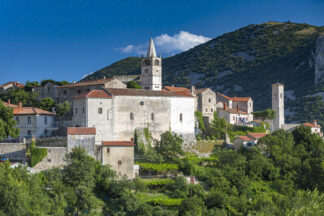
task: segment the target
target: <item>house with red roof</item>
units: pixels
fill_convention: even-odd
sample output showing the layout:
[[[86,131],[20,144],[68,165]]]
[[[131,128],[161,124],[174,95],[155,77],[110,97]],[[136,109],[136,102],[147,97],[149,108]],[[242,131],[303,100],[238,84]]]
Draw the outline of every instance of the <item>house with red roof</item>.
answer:
[[[236,109],[230,108],[227,107],[227,103],[223,103],[223,108],[219,108],[217,109],[217,113],[218,117],[223,118],[225,118],[228,123],[235,125],[239,125],[244,126],[249,122],[252,117],[253,120],[253,115],[239,109],[239,107],[236,107]]]
[[[321,131],[321,126],[317,124],[317,121],[315,120],[314,119],[313,123],[303,123],[303,125],[310,128],[312,133],[317,134],[322,137],[323,135],[323,133]]]
[[[1,85],[0,86],[0,92],[1,92],[11,89],[24,88],[24,84],[19,83],[19,81],[11,81],[6,83],[5,83]]]
[[[20,128],[20,138],[29,138],[34,137],[38,138],[49,137],[53,136],[56,132],[58,128],[54,126],[54,119],[55,113],[44,110],[34,107],[23,107],[22,103],[17,104],[19,105],[12,104],[9,99],[8,102],[1,102],[6,106],[13,109],[14,120],[17,122],[15,127]]]

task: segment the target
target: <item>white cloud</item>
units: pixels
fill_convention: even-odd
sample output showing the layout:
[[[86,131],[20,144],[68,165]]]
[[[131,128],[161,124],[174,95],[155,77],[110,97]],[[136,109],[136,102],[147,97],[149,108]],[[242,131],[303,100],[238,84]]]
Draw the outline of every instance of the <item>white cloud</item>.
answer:
[[[167,34],[162,34],[154,38],[155,45],[156,47],[157,53],[162,53],[168,55],[177,53],[185,51],[207,41],[211,40],[211,38],[200,35],[196,35],[185,31],[181,31],[177,34],[173,34],[175,35],[171,36]],[[143,44],[141,45],[129,45],[123,48],[118,49],[123,53],[128,53],[145,54],[147,46],[147,44]]]

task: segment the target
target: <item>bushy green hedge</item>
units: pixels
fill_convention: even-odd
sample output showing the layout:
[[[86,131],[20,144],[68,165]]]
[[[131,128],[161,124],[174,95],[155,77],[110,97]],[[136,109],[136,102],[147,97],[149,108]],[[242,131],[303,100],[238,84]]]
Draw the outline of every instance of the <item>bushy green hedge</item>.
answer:
[[[161,186],[171,183],[175,182],[174,181],[170,179],[154,179],[156,180],[146,181],[145,182],[145,183],[148,187]]]
[[[181,203],[183,199],[166,199],[156,198],[158,199],[153,199],[148,202],[152,205],[170,206],[179,206]]]
[[[138,163],[138,164],[140,167],[140,169],[148,171],[163,171],[174,170],[178,170],[179,168],[177,164],[173,164],[163,163],[159,164],[151,163]]]
[[[47,149],[45,148],[41,148],[31,147],[30,151],[31,153],[31,167],[33,167],[41,161],[47,156]]]

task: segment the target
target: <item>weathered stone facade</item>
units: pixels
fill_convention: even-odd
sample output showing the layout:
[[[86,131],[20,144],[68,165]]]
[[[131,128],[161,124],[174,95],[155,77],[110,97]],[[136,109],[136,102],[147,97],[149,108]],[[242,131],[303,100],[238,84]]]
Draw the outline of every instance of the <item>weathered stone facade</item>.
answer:
[[[276,83],[272,85],[272,111],[273,109],[276,113],[276,118],[274,118],[272,122],[271,129],[273,131],[275,131],[281,128],[285,124],[284,111],[284,85],[279,83]]]
[[[10,158],[11,161],[20,161],[24,164],[26,160],[26,143],[0,143],[0,157],[3,158]]]
[[[214,113],[216,110],[216,93],[209,88],[204,88],[206,89],[199,89],[195,92],[197,92],[197,100],[198,112],[199,110],[202,114],[202,116],[208,117],[209,122],[211,122],[214,118]]]
[[[61,167],[65,165],[66,164],[65,157],[68,152],[66,147],[37,147],[40,148],[46,148],[47,150],[47,156],[42,159],[42,161],[41,161],[33,167],[34,171],[37,172],[44,170],[53,168],[57,167]]]
[[[57,89],[56,91],[57,86],[51,82],[49,82],[44,85],[45,86],[38,86],[33,88],[33,92],[39,93],[38,94],[38,99],[46,98],[49,97],[53,99],[55,101],[57,101]]]

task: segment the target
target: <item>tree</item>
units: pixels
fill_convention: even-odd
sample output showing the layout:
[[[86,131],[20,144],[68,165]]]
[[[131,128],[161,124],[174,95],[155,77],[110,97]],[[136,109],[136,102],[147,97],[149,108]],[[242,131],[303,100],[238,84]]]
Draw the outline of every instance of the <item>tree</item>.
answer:
[[[34,92],[28,92],[23,89],[13,89],[11,90],[5,91],[5,92],[0,94],[0,99],[4,100],[2,101],[8,101],[6,100],[10,99],[12,104],[16,104],[18,105],[20,101],[24,106],[36,107],[40,107],[37,105],[39,105],[37,97],[38,94]]]
[[[179,209],[179,216],[203,216],[204,204],[201,198],[195,196],[193,197],[187,198],[182,201],[180,206]]]
[[[133,81],[131,81],[127,83],[127,88],[129,88],[142,89],[141,84],[140,86],[137,82]]]
[[[253,114],[255,118],[261,118],[263,122],[264,121],[267,120],[265,119],[271,120],[275,118],[276,118],[276,112],[274,110],[270,109],[265,109],[267,110],[258,111],[251,113]]]
[[[32,92],[32,89],[37,86],[39,86],[39,83],[36,81],[27,81],[24,86],[24,90],[27,92]]]
[[[40,108],[44,110],[51,111],[52,111],[53,107],[55,106],[55,102],[52,98],[48,97],[44,98],[43,97],[40,101]]]
[[[226,118],[219,118],[216,111],[215,113],[214,111],[214,119],[211,124],[210,129],[210,134],[216,138],[219,139],[225,138],[225,134],[227,130],[231,130],[232,126],[232,125],[228,123],[225,119]]]
[[[16,138],[19,136],[19,129],[17,128],[15,128],[16,122],[13,118],[13,111],[11,108],[4,106],[4,105],[0,99],[0,140],[6,139],[9,136]]]
[[[178,156],[180,156],[184,154],[182,147],[183,140],[174,133],[167,131],[161,135],[161,141],[157,142],[155,148],[159,154],[161,154],[165,161],[169,162],[176,161],[177,161]]]
[[[196,111],[195,114],[196,117],[198,121],[198,126],[200,130],[204,132],[205,128],[205,126],[203,120],[202,113],[200,111]]]
[[[55,109],[57,117],[58,116],[63,116],[70,110],[71,106],[71,104],[67,101],[64,102],[56,105]]]

